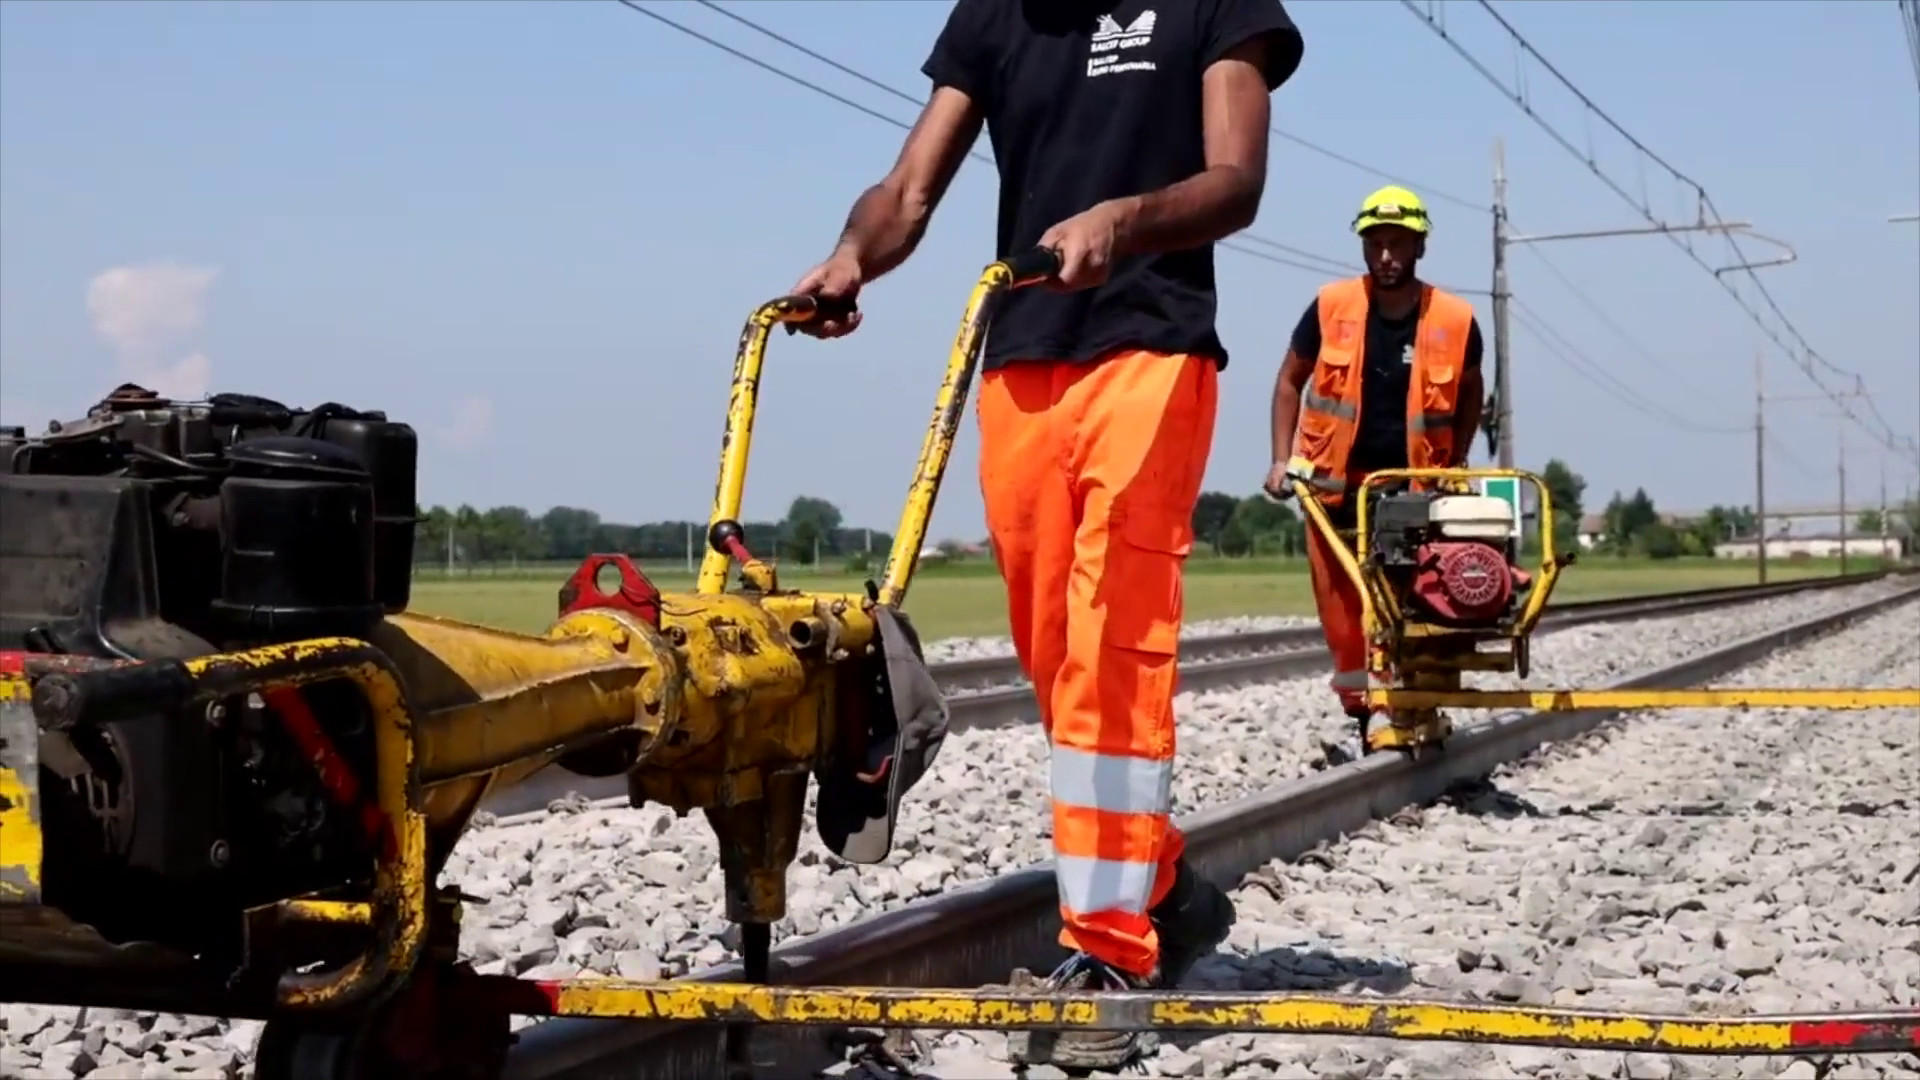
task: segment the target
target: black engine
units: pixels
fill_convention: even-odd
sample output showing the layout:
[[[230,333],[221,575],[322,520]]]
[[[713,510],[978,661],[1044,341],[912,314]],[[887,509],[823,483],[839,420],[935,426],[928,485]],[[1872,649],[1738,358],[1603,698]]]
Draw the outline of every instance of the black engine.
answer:
[[[216,395],[204,402],[174,402],[127,384],[81,418],[29,438],[19,427],[0,431],[0,622],[0,651],[25,652],[33,665],[78,664],[197,656],[321,636],[362,636],[408,601],[415,526],[416,437],[409,426],[331,403],[304,411],[254,396]],[[39,732],[47,902],[115,940],[155,940],[219,952],[236,929],[233,910],[363,876],[370,866],[366,839],[349,815],[330,803],[314,768],[258,695],[178,715],[138,716]],[[346,684],[316,684],[280,706],[311,711],[338,752],[360,776],[372,775],[365,707]]]

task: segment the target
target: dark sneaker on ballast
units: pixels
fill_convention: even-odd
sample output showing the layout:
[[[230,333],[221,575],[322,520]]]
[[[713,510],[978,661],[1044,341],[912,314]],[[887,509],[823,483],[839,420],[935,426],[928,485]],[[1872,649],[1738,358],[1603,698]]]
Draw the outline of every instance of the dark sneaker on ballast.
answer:
[[[1196,962],[1213,951],[1226,939],[1237,918],[1232,901],[1223,891],[1193,871],[1183,858],[1176,865],[1176,881],[1165,898],[1148,913],[1159,941],[1160,953],[1159,975],[1153,983],[1157,988],[1170,989],[1176,987]]]
[[[1152,1036],[1141,1032],[1068,1030],[1064,1031],[1016,1031],[1008,1034],[1008,1060],[1016,1066],[1049,1065],[1070,1072],[1089,1070],[1116,1071],[1134,1063],[1151,1048]],[[1133,975],[1084,953],[1075,953],[1044,980],[1035,980],[1024,970],[1014,972],[1011,988],[1016,994],[1024,991],[1133,992],[1149,991],[1154,988],[1154,980]]]

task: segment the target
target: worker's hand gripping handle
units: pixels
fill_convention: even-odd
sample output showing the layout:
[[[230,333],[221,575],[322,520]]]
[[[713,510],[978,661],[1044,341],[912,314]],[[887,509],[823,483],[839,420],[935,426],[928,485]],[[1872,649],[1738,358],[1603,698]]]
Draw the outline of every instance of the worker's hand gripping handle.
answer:
[[[857,309],[852,299],[789,294],[763,304],[754,311],[743,330],[735,362],[722,449],[719,479],[709,522],[710,530],[720,523],[737,521],[741,506],[766,344],[772,327],[777,324],[795,325],[825,319],[844,319]],[[716,594],[724,591],[730,554],[723,545],[710,545],[701,565],[697,588],[700,593]]]
[[[988,266],[975,286],[954,343],[912,483],[878,594],[881,603],[896,607],[903,603],[926,533],[959,422],[964,413],[971,382],[995,301],[1010,290],[1048,281],[1058,273],[1061,263],[1057,253],[1047,248],[1035,248],[1005,258]]]
[[[1059,273],[1062,264],[1059,254],[1051,248],[1037,247],[1002,259],[1000,263],[1013,278],[1008,288],[1018,288],[1041,283],[1051,279]]]
[[[778,320],[787,324],[790,333],[796,326],[817,321],[845,321],[857,311],[857,302],[851,298],[802,295],[794,295],[781,298],[773,303],[786,306],[790,313]]]

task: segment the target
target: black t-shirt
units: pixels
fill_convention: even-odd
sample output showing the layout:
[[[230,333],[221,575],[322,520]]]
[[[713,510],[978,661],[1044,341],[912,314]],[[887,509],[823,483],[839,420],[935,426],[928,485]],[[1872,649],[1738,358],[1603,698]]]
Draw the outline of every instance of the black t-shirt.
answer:
[[[1205,170],[1201,77],[1206,68],[1247,39],[1270,33],[1265,78],[1270,91],[1292,76],[1302,57],[1302,39],[1278,0],[958,0],[922,71],[935,83],[964,91],[982,111],[1000,173],[997,258],[1032,249],[1050,227],[1103,201],[1160,190]],[[1206,355],[1226,364],[1226,351],[1215,330],[1216,294],[1212,247],[1116,260],[1106,285],[1065,295],[1038,286],[1011,293],[994,315],[982,365],[989,370],[1012,360],[1089,360],[1123,347]]]
[[[1365,334],[1361,403],[1354,445],[1349,455],[1349,471],[1355,475],[1383,468],[1405,468],[1407,463],[1406,401],[1409,390],[1418,313],[1416,309],[1397,319],[1389,319],[1370,306]],[[1293,353],[1310,362],[1317,361],[1322,343],[1317,297],[1308,307],[1293,333],[1291,345]],[[1484,345],[1476,318],[1470,322],[1465,353],[1465,369],[1472,372],[1480,367]]]

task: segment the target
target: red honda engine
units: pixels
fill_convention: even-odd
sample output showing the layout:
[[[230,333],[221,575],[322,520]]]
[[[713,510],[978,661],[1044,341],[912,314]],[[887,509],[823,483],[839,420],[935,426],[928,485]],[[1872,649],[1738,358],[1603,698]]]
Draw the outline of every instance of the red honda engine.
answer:
[[[1445,620],[1461,623],[1491,622],[1505,614],[1525,574],[1511,566],[1501,549],[1483,542],[1467,540],[1438,540],[1419,546],[1411,588],[1413,598]]]

